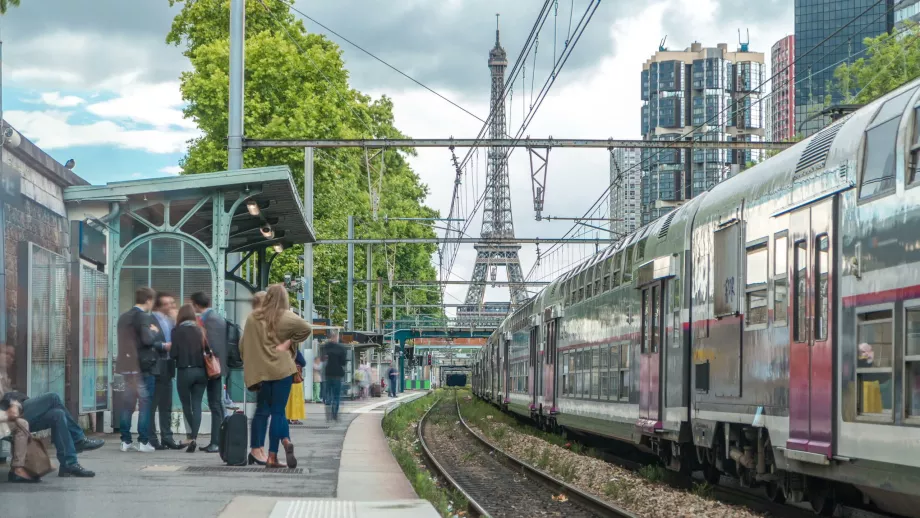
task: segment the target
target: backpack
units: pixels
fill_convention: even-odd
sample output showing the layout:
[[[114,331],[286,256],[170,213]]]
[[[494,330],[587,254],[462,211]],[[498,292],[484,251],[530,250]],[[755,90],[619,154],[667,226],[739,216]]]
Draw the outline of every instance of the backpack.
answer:
[[[243,364],[240,351],[241,328],[236,324],[228,320],[227,321],[227,363],[229,368],[241,368]]]

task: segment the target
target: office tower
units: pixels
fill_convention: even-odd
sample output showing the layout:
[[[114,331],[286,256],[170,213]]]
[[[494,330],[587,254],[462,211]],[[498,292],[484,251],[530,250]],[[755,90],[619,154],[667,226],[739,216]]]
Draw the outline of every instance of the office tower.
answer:
[[[783,141],[791,138],[796,134],[795,123],[795,78],[795,65],[793,61],[795,53],[795,37],[791,35],[781,39],[774,44],[771,51],[771,62],[772,92],[770,96],[770,141]]]
[[[640,200],[641,178],[641,153],[639,149],[633,148],[616,148],[611,152],[610,173],[611,188],[610,193],[610,227],[613,238],[620,238],[636,230],[641,220]]]

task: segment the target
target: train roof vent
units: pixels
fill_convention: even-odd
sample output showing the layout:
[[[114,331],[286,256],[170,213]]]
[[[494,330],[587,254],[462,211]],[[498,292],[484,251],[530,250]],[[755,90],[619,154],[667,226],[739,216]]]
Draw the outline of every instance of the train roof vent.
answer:
[[[666,238],[671,223],[677,211],[673,211],[668,214],[664,222],[658,233],[658,238],[662,239]]]
[[[835,136],[843,126],[842,122],[825,129],[820,132],[809,142],[796,167],[796,176],[809,171],[819,169],[824,166]]]

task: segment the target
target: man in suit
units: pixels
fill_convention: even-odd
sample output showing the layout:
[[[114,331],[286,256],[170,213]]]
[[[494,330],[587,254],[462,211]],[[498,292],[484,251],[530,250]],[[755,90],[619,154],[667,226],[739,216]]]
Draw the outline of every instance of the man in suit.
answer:
[[[210,296],[202,292],[197,292],[190,295],[191,303],[203,324],[209,346],[214,354],[218,357],[221,367],[221,380],[210,380],[207,387],[208,403],[211,413],[212,430],[211,437],[211,443],[203,450],[207,452],[217,452],[219,448],[216,442],[219,437],[219,430],[225,414],[223,382],[224,377],[229,380],[229,369],[227,363],[227,322],[222,316],[212,309]]]
[[[117,328],[118,356],[116,362],[116,369],[123,377],[125,383],[120,420],[121,448],[122,452],[137,451],[148,453],[156,450],[150,443],[153,433],[151,418],[153,396],[155,391],[156,377],[160,371],[159,359],[161,351],[169,351],[171,344],[162,341],[160,331],[153,318],[149,313],[154,305],[155,291],[148,287],[139,287],[135,293],[135,306],[118,317]],[[131,432],[132,416],[136,405],[138,409],[138,444],[133,444]]]
[[[337,329],[333,329],[329,331],[329,340],[325,343],[323,348],[326,358],[326,362],[324,370],[324,376],[327,393],[327,419],[338,420],[343,378],[347,361],[347,352],[345,348],[339,341],[339,333]]]
[[[156,434],[152,433],[151,444],[158,450],[172,449],[176,450],[185,448],[187,444],[181,443],[177,444],[174,440],[172,431],[173,387],[173,379],[175,375],[175,361],[169,358],[168,350],[162,349],[158,351],[159,357],[159,372],[156,377],[153,401],[151,408],[151,426],[153,427],[153,416],[159,411],[159,423],[161,442],[157,440]],[[158,329],[156,340],[165,343],[171,343],[171,332],[175,325],[175,314],[177,310],[174,297],[170,293],[158,292],[153,310],[153,316],[156,321]]]

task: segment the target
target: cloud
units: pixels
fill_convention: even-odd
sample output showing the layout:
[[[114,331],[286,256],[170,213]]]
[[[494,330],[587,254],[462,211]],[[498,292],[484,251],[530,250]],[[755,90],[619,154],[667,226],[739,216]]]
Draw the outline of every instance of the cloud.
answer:
[[[125,86],[118,86],[119,97],[87,106],[87,111],[101,118],[128,121],[133,123],[146,124],[163,129],[174,127],[190,130],[196,129],[196,125],[190,120],[185,119],[180,108],[184,104],[181,97],[178,81],[156,84],[140,84],[132,82]]]
[[[143,174],[139,172],[136,172],[131,174],[131,177],[137,179],[141,178],[144,176]]]
[[[168,167],[161,168],[158,172],[165,174],[174,175],[179,175],[184,171],[182,167],[178,166],[166,166]]]
[[[86,101],[80,97],[69,95],[71,96],[63,96],[58,92],[46,92],[41,95],[40,101],[45,104],[53,107],[64,108],[70,108],[78,106],[85,103]]]
[[[113,146],[119,148],[141,150],[155,154],[183,152],[187,149],[187,141],[198,136],[198,132],[190,130],[137,129],[128,129],[111,121],[99,121],[86,124],[72,124],[70,120],[74,113],[50,110],[46,111],[29,111],[13,110],[4,113],[4,117],[15,127],[39,146],[47,150],[83,146]]]

